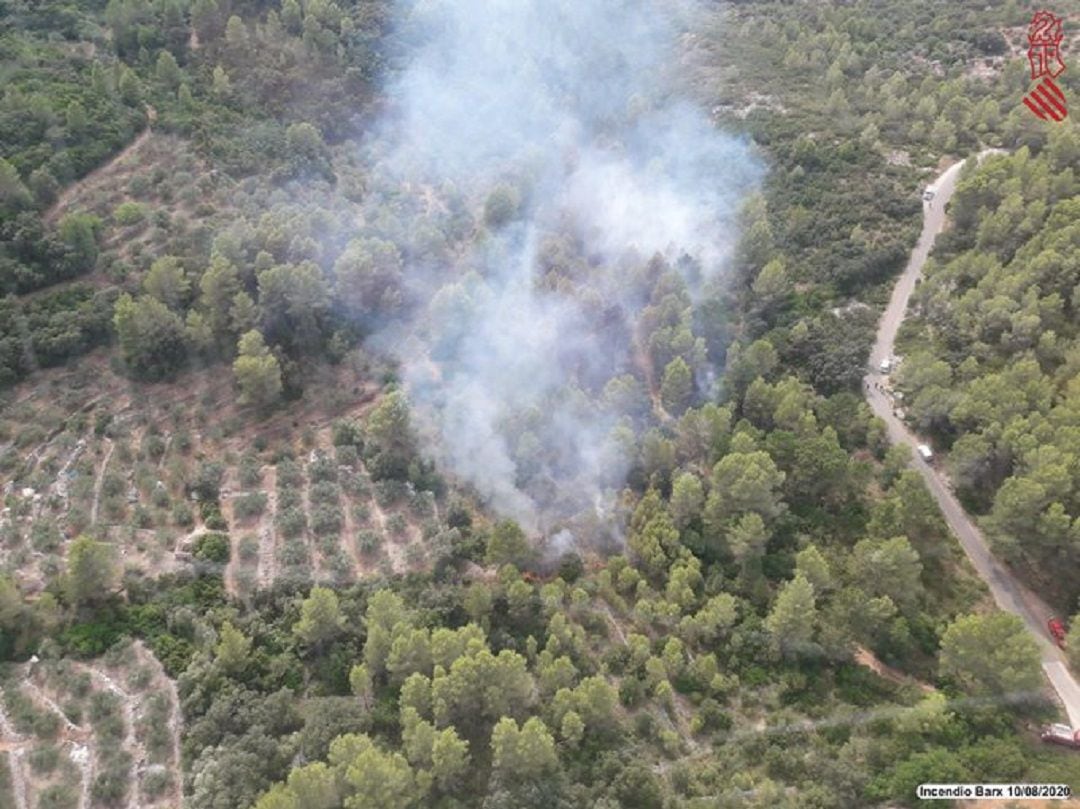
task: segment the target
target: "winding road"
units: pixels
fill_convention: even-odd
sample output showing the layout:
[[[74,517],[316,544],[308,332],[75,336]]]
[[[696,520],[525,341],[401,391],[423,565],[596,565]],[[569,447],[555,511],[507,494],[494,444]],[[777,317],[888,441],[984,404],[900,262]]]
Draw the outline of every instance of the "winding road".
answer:
[[[988,586],[996,603],[1000,608],[1021,618],[1037,642],[1043,670],[1065,709],[1072,727],[1080,729],[1080,685],[1067,667],[1064,654],[1053,643],[1047,631],[1046,621],[1054,613],[1040,598],[1023,586],[1007,568],[994,558],[984,537],[955,497],[943,475],[914,452],[911,465],[921,474],[947,522],[978,574]],[[951,166],[939,176],[932,186],[935,192],[932,200],[923,202],[924,224],[918,242],[882,316],[870,359],[870,371],[864,379],[864,393],[873,412],[885,422],[891,443],[914,446],[922,442],[894,412],[894,405],[886,392],[877,386],[881,379],[877,371],[882,361],[893,356],[895,338],[907,310],[909,300],[934,242],[945,225],[945,208],[954,191],[964,160]],[[977,160],[996,150],[987,150],[976,156]]]

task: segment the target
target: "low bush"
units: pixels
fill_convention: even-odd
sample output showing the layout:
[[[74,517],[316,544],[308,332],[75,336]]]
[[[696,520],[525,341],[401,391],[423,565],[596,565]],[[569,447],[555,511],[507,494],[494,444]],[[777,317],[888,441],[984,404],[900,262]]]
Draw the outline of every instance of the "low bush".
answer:
[[[252,492],[241,496],[236,499],[234,505],[234,512],[237,517],[243,519],[248,519],[264,514],[268,500],[267,494],[263,492]]]
[[[208,533],[199,538],[196,543],[193,556],[201,561],[219,564],[227,564],[231,556],[229,539],[227,535],[220,533]]]
[[[145,208],[141,204],[131,201],[127,201],[119,205],[114,211],[113,218],[117,225],[124,227],[128,227],[136,225],[144,221],[146,214]]]

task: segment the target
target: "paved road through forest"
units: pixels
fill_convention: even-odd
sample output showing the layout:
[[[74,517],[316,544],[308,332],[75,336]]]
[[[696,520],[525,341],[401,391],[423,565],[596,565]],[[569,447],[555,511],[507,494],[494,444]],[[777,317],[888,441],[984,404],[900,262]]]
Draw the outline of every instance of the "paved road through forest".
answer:
[[[950,527],[979,575],[986,583],[999,607],[1020,617],[1036,640],[1045,674],[1064,706],[1072,726],[1080,729],[1080,685],[1066,666],[1064,654],[1054,645],[1047,632],[1046,621],[1053,614],[1050,608],[1020,583],[1008,569],[992,556],[986,540],[962,507],[941,474],[914,452],[911,464],[923,477]],[[936,237],[945,225],[945,206],[954,192],[963,161],[948,167],[931,186],[935,192],[932,200],[923,202],[924,224],[918,242],[882,316],[870,359],[870,372],[864,380],[864,392],[873,412],[886,423],[890,441],[894,444],[905,443],[912,447],[921,442],[894,413],[893,404],[887,393],[875,386],[882,378],[877,372],[882,361],[893,356],[895,337],[906,312],[909,300]],[[978,154],[978,160],[992,150]]]

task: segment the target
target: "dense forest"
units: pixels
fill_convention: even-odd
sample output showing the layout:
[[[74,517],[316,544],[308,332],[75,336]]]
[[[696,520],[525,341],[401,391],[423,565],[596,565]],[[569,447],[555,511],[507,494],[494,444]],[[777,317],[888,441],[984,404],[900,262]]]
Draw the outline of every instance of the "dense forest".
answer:
[[[881,3],[696,5],[688,16],[641,1],[517,5],[483,16],[472,3],[371,0],[9,0],[0,4],[0,43],[8,69],[0,114],[0,473],[5,500],[0,526],[0,728],[14,746],[0,753],[0,804],[24,807],[190,806],[194,809],[299,809],[916,805],[915,786],[932,781],[1080,782],[1073,757],[1038,746],[1034,723],[1051,716],[1034,644],[1017,619],[995,612],[903,449],[893,449],[858,392],[879,310],[919,231],[919,189],[942,163],[991,146],[1007,151],[964,174],[908,328],[898,380],[910,418],[944,451],[955,488],[984,520],[1002,556],[1036,574],[1080,563],[1080,475],[1074,455],[1077,134],[1070,124],[1055,130],[1025,112],[1027,5]],[[1059,582],[1053,597],[1075,613],[1075,582]]]

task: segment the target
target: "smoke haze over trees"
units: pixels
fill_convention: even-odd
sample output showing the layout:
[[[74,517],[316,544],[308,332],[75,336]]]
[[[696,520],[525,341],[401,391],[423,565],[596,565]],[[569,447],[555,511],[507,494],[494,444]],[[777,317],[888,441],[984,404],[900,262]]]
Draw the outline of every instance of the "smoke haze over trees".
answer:
[[[709,380],[704,342],[690,330],[691,305],[714,291],[733,240],[733,224],[741,198],[756,182],[760,169],[745,143],[722,134],[681,93],[670,75],[677,59],[680,18],[647,2],[524,2],[492,4],[471,0],[417,4],[405,14],[404,38],[411,50],[405,69],[391,80],[389,112],[368,145],[376,186],[430,188],[430,205],[405,224],[408,234],[383,233],[377,220],[372,234],[412,244],[403,264],[381,275],[416,307],[411,322],[383,326],[375,341],[401,359],[410,398],[436,432],[443,461],[501,511],[535,530],[599,504],[603,491],[621,487],[630,465],[625,440],[648,426],[648,397],[657,391],[667,364],[677,361],[676,377],[692,370],[700,394]],[[445,203],[480,212],[479,232],[448,234],[449,247],[431,253],[422,243],[432,212]],[[684,407],[694,392],[685,386],[673,404]],[[367,198],[373,212],[387,200],[376,192]],[[472,227],[463,212],[460,227]]]

